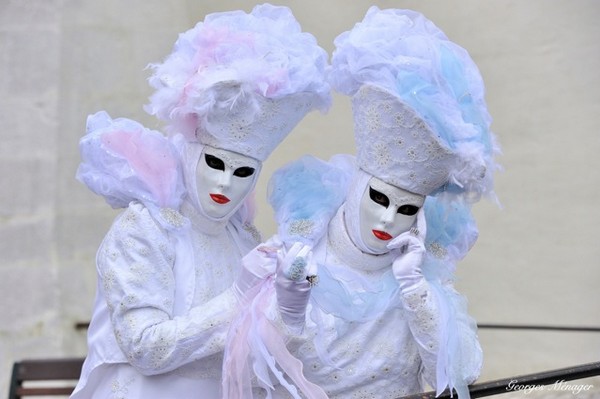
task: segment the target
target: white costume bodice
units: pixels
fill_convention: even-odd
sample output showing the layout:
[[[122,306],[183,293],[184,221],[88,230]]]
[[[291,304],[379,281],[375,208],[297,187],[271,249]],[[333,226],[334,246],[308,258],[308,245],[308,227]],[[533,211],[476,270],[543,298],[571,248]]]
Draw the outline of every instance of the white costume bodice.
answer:
[[[448,356],[460,365],[461,378],[470,383],[477,377],[481,366],[480,348],[474,328],[467,318],[458,318],[448,325],[449,303],[445,297],[454,292],[451,285],[445,286],[424,279],[401,291],[392,271],[392,264],[397,255],[394,251],[380,255],[373,255],[362,252],[353,244],[344,225],[343,214],[341,209],[329,223],[326,234],[314,245],[312,260],[317,262],[319,284],[312,288],[306,314],[304,331],[299,335],[286,327],[279,311],[273,280],[267,281],[244,315],[252,314],[251,318],[242,319],[229,342],[235,345],[247,338],[236,338],[249,331],[247,341],[252,355],[254,372],[274,360],[280,368],[286,372],[298,389],[306,389],[321,398],[320,389],[329,398],[395,398],[424,391],[426,383],[434,388],[440,384],[443,390],[448,383],[445,374],[438,375],[440,364],[446,364]],[[454,357],[454,352],[445,346],[449,341],[447,329],[451,324],[458,337],[457,347],[467,348],[473,353],[472,357]],[[234,372],[230,379],[227,375],[225,386],[235,393],[240,384],[242,374]],[[270,383],[275,385],[274,394],[287,396],[287,390],[271,378]],[[268,344],[278,340],[277,336],[284,336],[285,351],[278,344]],[[301,368],[289,360],[285,352],[302,362]],[[233,353],[227,364],[239,364],[237,354]],[[319,387],[318,391],[304,384],[298,373],[307,381]],[[266,381],[264,373],[256,373],[260,381]],[[276,328],[265,328],[265,321]],[[248,330],[244,324],[251,323]]]
[[[89,353],[73,398],[119,398],[123,397],[172,398],[198,397],[199,391],[207,398],[218,398],[219,394],[223,348],[229,325],[237,310],[237,303],[230,287],[236,275],[241,256],[255,245],[251,227],[247,231],[231,222],[219,223],[208,220],[195,211],[191,205],[184,203],[181,210],[182,214],[170,213],[172,226],[162,226],[142,204],[133,201],[127,210],[117,218],[102,244],[97,254],[98,290],[94,312],[88,334]]]
[[[323,309],[314,299],[310,302],[304,334],[293,341],[291,345],[297,347],[290,351],[303,362],[306,379],[322,387],[330,398],[376,397],[381,398],[395,398],[423,390],[422,377],[433,385],[435,380],[437,340],[433,339],[437,333],[436,325],[437,309],[428,294],[427,284],[422,284],[415,290],[407,294],[399,301],[395,300],[375,307],[381,310],[377,316],[366,315],[370,320],[352,320],[352,312],[335,315],[336,309]],[[376,256],[363,253],[352,244],[345,231],[340,211],[330,223],[327,236],[318,243],[313,252],[321,275],[324,267],[339,281],[346,281],[345,287],[350,295],[357,292],[373,290],[377,283],[388,276],[393,258],[389,255]],[[327,364],[329,359],[320,359],[317,345],[322,345],[333,364]],[[360,319],[360,305],[356,304],[356,319]],[[388,295],[399,295],[394,288]],[[411,306],[402,305],[412,299]],[[358,302],[349,297],[349,302]],[[324,336],[323,341],[319,339],[320,334]],[[381,296],[387,296],[382,290]]]

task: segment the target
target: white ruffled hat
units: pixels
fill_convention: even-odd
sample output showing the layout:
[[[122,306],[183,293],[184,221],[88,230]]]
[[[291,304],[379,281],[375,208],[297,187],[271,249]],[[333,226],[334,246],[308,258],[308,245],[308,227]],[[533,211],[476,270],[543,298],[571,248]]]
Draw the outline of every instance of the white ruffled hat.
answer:
[[[156,90],[145,110],[167,122],[171,133],[182,133],[188,140],[239,153],[263,161],[309,111],[315,109],[326,110],[331,102],[329,85],[325,78],[327,55],[311,34],[303,32],[289,8],[263,4],[255,7],[250,14],[240,11],[235,11],[210,14],[192,29],[180,35],[172,52],[163,63],[151,65],[155,72],[149,82]]]
[[[478,198],[483,194],[492,194],[493,172],[497,167],[492,158],[498,150],[493,136],[489,129],[491,121],[484,98],[484,85],[478,69],[465,50],[450,41],[433,23],[417,12],[397,9],[380,10],[371,6],[362,22],[336,38],[329,79],[335,90],[352,96],[358,166],[366,172],[388,183],[421,195],[430,195],[440,191],[471,194]]]
[[[366,172],[390,184],[424,196],[429,194],[445,184],[448,180],[448,172],[456,163],[456,155],[437,135],[413,109],[405,104],[396,96],[376,86],[363,85],[352,98],[358,166]]]

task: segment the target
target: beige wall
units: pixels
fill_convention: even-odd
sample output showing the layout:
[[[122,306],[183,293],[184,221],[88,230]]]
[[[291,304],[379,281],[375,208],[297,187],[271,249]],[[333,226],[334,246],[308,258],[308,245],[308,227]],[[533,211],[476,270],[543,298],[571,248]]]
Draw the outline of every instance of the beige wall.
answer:
[[[483,204],[477,207],[481,238],[469,257],[459,267],[459,289],[469,297],[471,312],[480,323],[504,323],[600,326],[600,243],[596,229],[600,224],[597,200],[600,196],[600,134],[596,132],[600,116],[600,3],[595,0],[519,0],[401,1],[290,0],[279,3],[290,6],[305,30],[315,33],[321,45],[331,52],[334,37],[360,20],[369,6],[412,8],[426,14],[456,42],[467,48],[479,66],[487,84],[489,106],[504,153],[500,160],[506,170],[497,176],[497,193],[504,208]],[[145,65],[166,56],[178,35],[210,12],[253,7],[250,1],[74,0],[0,0],[0,293],[0,396],[6,391],[11,362],[19,358],[85,354],[85,334],[74,330],[74,322],[89,319],[95,284],[94,252],[116,213],[73,178],[79,160],[77,141],[84,131],[86,115],[104,108],[113,116],[131,117],[154,129],[161,126],[141,110],[150,93]],[[483,380],[596,361],[600,352],[600,333],[517,332],[481,330],[480,335],[486,357]],[[257,192],[260,215],[257,223],[267,236],[274,231],[270,210],[264,201],[266,181],[276,167],[308,152],[324,158],[339,152],[354,152],[348,99],[337,97],[329,115],[311,114],[265,164]],[[600,389],[600,379],[594,379],[595,389]]]

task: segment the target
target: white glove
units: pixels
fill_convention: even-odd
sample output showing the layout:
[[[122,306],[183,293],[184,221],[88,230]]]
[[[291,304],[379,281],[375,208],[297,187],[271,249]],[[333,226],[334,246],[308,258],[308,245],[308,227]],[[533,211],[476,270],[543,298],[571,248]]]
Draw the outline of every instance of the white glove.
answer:
[[[242,267],[238,276],[233,285],[234,292],[238,300],[241,301],[247,291],[271,275],[275,274],[277,266],[277,251],[283,246],[280,240],[275,236],[263,244],[259,245],[242,258]]]
[[[283,247],[278,253],[278,263],[279,267],[275,281],[275,286],[279,310],[283,320],[291,331],[296,334],[300,334],[304,326],[305,320],[306,309],[310,294],[311,285],[307,279],[307,275],[312,275],[316,272],[314,263],[312,263],[312,253],[310,247],[301,243],[297,242],[285,253]]]
[[[393,273],[399,284],[401,291],[405,291],[411,287],[422,281],[423,277],[421,266],[425,252],[426,223],[423,207],[419,212],[417,216],[416,226],[394,238],[387,246],[388,249],[400,249],[400,255],[393,261]]]

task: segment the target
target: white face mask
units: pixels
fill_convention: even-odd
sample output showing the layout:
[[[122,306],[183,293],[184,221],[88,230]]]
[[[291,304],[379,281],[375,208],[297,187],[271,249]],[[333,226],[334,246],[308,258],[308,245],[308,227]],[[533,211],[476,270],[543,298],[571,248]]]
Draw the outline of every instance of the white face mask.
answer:
[[[418,210],[424,205],[425,197],[407,191],[391,185],[373,177],[369,181],[360,202],[359,219],[361,238],[366,247],[375,253],[383,253],[388,252],[386,246],[391,240],[412,227],[415,222]]]
[[[216,219],[222,218],[229,215],[236,210],[253,188],[259,171],[260,162],[256,159],[233,152],[205,146],[197,166],[196,181],[199,203],[206,215]]]

